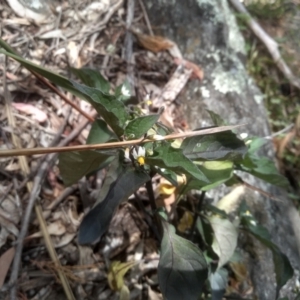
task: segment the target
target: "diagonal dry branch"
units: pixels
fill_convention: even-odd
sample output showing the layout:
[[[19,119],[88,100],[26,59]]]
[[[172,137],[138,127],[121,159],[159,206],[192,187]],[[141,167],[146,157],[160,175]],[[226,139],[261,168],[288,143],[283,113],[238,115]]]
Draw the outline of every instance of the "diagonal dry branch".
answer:
[[[243,14],[247,17],[246,22],[248,26],[259,40],[264,44],[279,69],[284,75],[288,79],[289,83],[295,87],[300,90],[300,79],[295,76],[290,69],[282,57],[279,50],[279,46],[277,42],[265,32],[258,22],[255,21],[242,3],[238,0],[228,0],[231,4],[239,13]]]
[[[16,281],[19,275],[19,268],[23,246],[23,242],[27,232],[30,217],[33,207],[34,207],[45,242],[48,251],[51,258],[55,264],[60,265],[60,262],[52,242],[47,228],[45,219],[44,219],[41,206],[37,203],[35,201],[38,196],[41,183],[43,176],[37,176],[34,181],[27,181],[27,188],[30,194],[31,201],[27,206],[25,215],[22,221],[22,225],[20,233],[18,237],[16,249],[10,277],[10,283],[12,286],[10,294],[12,300],[17,299],[17,288]],[[13,129],[16,125],[11,108],[11,97],[6,85],[6,63],[4,67],[3,82],[8,122]],[[71,300],[75,299],[68,280],[59,268],[57,271],[66,295],[67,299]],[[27,176],[30,172],[28,162],[26,157],[20,155],[19,162],[22,172]],[[12,132],[12,139],[13,143],[17,148],[21,147],[20,139]],[[48,164],[46,160],[43,164],[43,170],[45,174]]]
[[[23,149],[18,149],[4,150],[0,151],[0,157],[25,156],[29,156],[39,154],[57,153],[61,152],[78,151],[92,150],[109,149],[120,148],[133,145],[137,145],[149,142],[153,142],[159,140],[170,140],[179,138],[183,138],[202,135],[205,135],[232,130],[245,125],[246,124],[223,126],[218,127],[210,128],[200,130],[181,133],[176,133],[164,136],[160,136],[159,138],[153,137],[152,139],[151,137],[144,139],[143,138],[139,139],[101,144],[81,145],[76,146],[60,147],[37,148]]]

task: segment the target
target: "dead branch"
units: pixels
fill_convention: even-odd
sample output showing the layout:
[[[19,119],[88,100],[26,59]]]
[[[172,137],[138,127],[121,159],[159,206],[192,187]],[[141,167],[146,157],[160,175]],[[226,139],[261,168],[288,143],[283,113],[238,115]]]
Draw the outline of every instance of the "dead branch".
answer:
[[[260,26],[258,22],[253,19],[250,14],[242,3],[238,0],[228,0],[231,4],[238,12],[243,14],[247,17],[246,22],[248,26],[259,40],[264,44],[279,69],[284,75],[288,79],[289,83],[295,87],[300,90],[300,79],[295,76],[281,56],[278,43],[264,31],[264,29]]]

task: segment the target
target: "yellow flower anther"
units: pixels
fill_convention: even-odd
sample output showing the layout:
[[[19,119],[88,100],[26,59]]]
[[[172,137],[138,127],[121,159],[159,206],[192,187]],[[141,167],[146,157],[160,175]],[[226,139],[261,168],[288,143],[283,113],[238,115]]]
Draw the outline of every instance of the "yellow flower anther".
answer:
[[[145,157],[141,156],[140,155],[137,159],[138,162],[142,167],[145,163]]]
[[[147,100],[146,103],[148,106],[152,105],[153,101],[152,103],[152,100]]]

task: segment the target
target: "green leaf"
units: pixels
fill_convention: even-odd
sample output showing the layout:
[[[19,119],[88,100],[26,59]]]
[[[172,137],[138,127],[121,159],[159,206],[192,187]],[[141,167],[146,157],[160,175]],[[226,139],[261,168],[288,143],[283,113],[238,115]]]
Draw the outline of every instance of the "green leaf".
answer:
[[[123,171],[119,176],[117,180],[112,184],[109,191],[106,196],[104,200],[94,207],[84,218],[80,226],[79,231],[78,240],[80,244],[88,244],[93,243],[100,239],[106,231],[113,216],[113,214],[120,203],[128,198],[132,194],[142,185],[146,182],[150,180],[150,176],[144,172],[138,171],[132,168],[128,168]]]
[[[180,174],[185,174],[190,175],[199,180],[205,183],[209,182],[205,175],[201,171],[194,163],[185,156],[183,154],[181,149],[175,149],[168,144],[164,143],[157,147],[154,152],[153,156],[145,158],[145,163],[153,166],[157,166],[161,168],[165,168]]]
[[[124,170],[124,169],[121,162],[119,157],[116,157],[111,163],[108,168],[107,171],[105,178],[98,197],[96,203],[95,201],[94,207],[104,200],[106,197],[112,185],[118,178]]]
[[[123,263],[119,261],[113,261],[111,263],[107,277],[107,280],[111,290],[116,291],[120,291],[124,285],[124,278],[125,274],[137,263],[135,261],[131,261]]]
[[[201,190],[206,191],[216,187],[225,182],[231,178],[233,174],[233,162],[229,161],[206,161],[200,166],[199,167],[200,169],[203,173],[208,178],[211,183],[202,187]]]
[[[222,126],[229,125],[220,117],[221,116],[212,111],[207,109],[206,111],[208,112],[215,126]]]
[[[114,131],[119,137],[123,134],[126,121],[129,120],[130,117],[123,103],[115,98],[115,96],[104,94],[100,90],[79,84],[75,82],[72,82],[74,87],[85,96],[85,98],[97,111],[105,121]]]
[[[235,134],[229,131],[225,132],[222,132],[209,135],[198,136],[187,138],[182,142],[181,148],[183,151],[184,155],[193,160],[221,160],[229,160],[240,159],[247,152],[247,148],[243,141],[237,138]]]
[[[211,287],[212,293],[212,299],[215,300],[222,300],[225,293],[227,287],[228,277],[228,272],[226,269],[222,268],[220,269],[213,273],[212,272],[209,279]]]
[[[69,80],[64,77],[57,74],[28,61],[17,55],[7,52],[1,49],[0,52],[15,59],[28,69],[33,71],[41,75],[56,84],[62,87],[73,94],[89,102],[97,111],[103,118],[111,127],[118,136],[120,136],[123,134],[126,121],[129,119],[129,115],[127,112],[123,102],[119,101],[115,96],[109,95],[102,92],[98,89],[79,84],[72,80]],[[1,46],[3,43],[1,40]]]
[[[248,153],[253,154],[255,153],[253,152],[256,152],[263,146],[267,143],[267,140],[263,138],[255,137],[250,139],[251,141],[250,145],[249,143],[249,148]]]
[[[98,144],[105,143],[111,140],[117,140],[117,136],[108,128],[107,124],[103,120],[99,119],[93,122],[93,123],[87,139],[86,144]]]
[[[108,81],[96,70],[95,70],[88,68],[79,68],[81,69],[74,68],[70,68],[73,74],[74,74],[87,86],[99,89],[100,91],[106,94],[109,94],[110,89],[110,85]]]
[[[242,161],[237,164],[237,169],[244,171],[253,175],[265,181],[278,186],[285,187],[283,188],[289,187],[289,184],[287,180],[284,176],[280,175],[273,162],[274,161],[272,161],[265,157],[259,157],[255,155],[252,155],[248,153],[244,158]]]
[[[91,150],[86,151],[76,152],[65,152],[59,154],[59,164],[58,164],[62,178],[63,178],[64,184],[68,186],[77,182],[81,178],[89,173],[98,169],[105,166],[112,158],[115,153],[111,151],[109,152],[102,152]]]
[[[232,256],[236,248],[237,244],[237,240],[238,236],[237,231],[233,224],[227,219],[221,217],[217,215],[212,215],[214,216],[209,217],[209,220],[214,232],[214,237],[212,245],[212,248],[219,258],[218,268],[220,268],[228,262]]]
[[[86,95],[83,94],[74,87],[72,81],[47,69],[33,63],[21,57],[14,52],[8,52],[0,49],[0,53],[2,53],[12,58],[21,63],[21,65],[28,69],[37,73],[46,78],[52,82],[58,85],[66,90],[79,97],[86,100]],[[4,47],[4,42],[0,38],[0,45]],[[9,49],[5,45],[4,49]],[[11,48],[10,49],[10,51],[14,51]]]
[[[198,167],[205,176],[209,179],[209,184],[203,182],[193,178],[187,178],[187,184],[181,188],[181,193],[185,193],[193,189],[198,190],[207,191],[221,184],[226,182],[232,177],[233,173],[233,162],[227,161],[206,161],[199,165]]]
[[[159,114],[155,114],[151,115],[138,117],[128,123],[128,125],[126,126],[124,134],[127,139],[137,139],[141,137],[146,133],[149,131],[158,120],[160,116]]]
[[[195,300],[199,299],[203,287],[208,276],[208,267],[203,254],[197,246],[191,242],[175,234],[175,228],[162,219],[163,231],[163,238],[161,244],[161,250],[160,259],[158,267],[158,279],[161,291],[165,299],[176,300],[182,300],[184,299]]]
[[[211,225],[207,219],[205,218],[203,218],[197,217],[196,224],[196,228],[206,246],[208,246],[208,247],[212,244],[213,240],[213,229]]]
[[[245,229],[249,232],[263,244],[271,250],[273,255],[273,260],[275,268],[276,279],[277,285],[276,292],[277,290],[277,297],[280,290],[293,275],[293,269],[286,255],[281,252],[277,246],[271,241],[271,237],[267,229],[262,226],[258,224],[251,214],[247,213],[245,206],[241,212],[241,223]]]
[[[177,187],[178,187],[177,176],[178,175],[174,172],[170,170],[161,170],[160,168],[156,168],[157,173],[159,174],[166,179],[173,185]]]
[[[300,294],[299,292],[294,300],[300,300]],[[287,298],[287,300],[288,300],[288,299]]]

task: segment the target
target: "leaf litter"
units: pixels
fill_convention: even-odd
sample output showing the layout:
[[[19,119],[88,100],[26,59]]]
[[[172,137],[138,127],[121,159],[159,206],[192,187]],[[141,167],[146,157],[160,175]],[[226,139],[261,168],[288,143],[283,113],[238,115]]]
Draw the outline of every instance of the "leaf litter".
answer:
[[[101,299],[112,299],[120,290],[112,291],[107,285],[106,276],[110,275],[109,264],[121,261],[133,269],[121,277],[122,286],[127,286],[134,299],[163,299],[157,288],[157,269],[159,257],[159,248],[148,213],[137,205],[136,198],[143,202],[146,208],[150,204],[144,187],[140,188],[136,194],[129,197],[129,202],[120,206],[117,210],[100,244],[91,249],[77,244],[78,227],[87,209],[82,206],[82,199],[91,205],[95,202],[106,174],[99,172],[90,176],[72,189],[71,195],[61,181],[61,176],[56,163],[50,165],[39,193],[41,206],[47,221],[47,229],[62,264],[61,269],[66,276],[76,297],[80,299],[97,298],[101,293]],[[123,0],[108,0],[100,2],[85,0],[74,4],[69,1],[63,1],[53,4],[54,11],[46,22],[36,25],[23,15],[17,16],[6,3],[0,5],[0,16],[3,21],[2,38],[21,54],[27,53],[27,59],[68,77],[67,69],[69,65],[75,68],[89,66],[100,70],[102,76],[110,82],[113,90],[122,83],[127,76],[125,58],[121,50],[123,46],[126,28],[120,20],[126,18],[127,11]],[[189,80],[202,80],[204,76],[200,66],[184,59],[177,45],[165,37],[153,36],[143,21],[144,15],[140,7],[134,12],[136,22],[128,29],[137,37],[138,45],[134,48],[135,82],[141,109],[155,115],[164,106],[160,121],[165,125],[180,133],[189,129],[186,121],[176,99]],[[14,60],[9,60],[6,71],[7,87],[12,96],[13,101],[12,105],[18,110],[15,115],[16,127],[11,129],[6,123],[7,117],[4,104],[0,101],[0,119],[2,131],[7,135],[12,132],[18,135],[24,147],[49,147],[56,138],[60,139],[67,136],[85,120],[84,116],[74,109],[69,110],[68,105],[56,94],[49,90]],[[10,264],[14,254],[14,245],[19,232],[23,211],[26,207],[29,195],[25,187],[31,177],[24,176],[18,166],[18,161],[13,158],[0,159],[1,198],[0,217],[0,257],[2,292],[10,290],[7,284]],[[31,220],[22,255],[23,266],[19,276],[21,296],[36,299],[42,295],[45,299],[51,299],[63,293],[56,272],[57,267],[50,259],[44,246],[37,220],[35,214]],[[160,176],[156,176],[153,181],[155,190],[160,192],[161,200],[157,195],[157,202],[169,207],[170,214],[176,200],[176,189]],[[85,112],[91,116],[96,114],[90,104],[66,93],[67,98],[73,98],[73,102]],[[38,155],[29,159],[31,176],[35,176],[43,158]],[[85,144],[89,131],[89,124],[69,145]],[[12,145],[10,139],[0,135],[0,149],[11,149]],[[4,56],[0,55],[0,76],[4,77]],[[150,106],[144,103],[147,96],[151,102]],[[4,93],[4,86],[0,84],[0,92]],[[143,33],[135,30],[142,27]],[[43,280],[36,279],[43,275]]]

